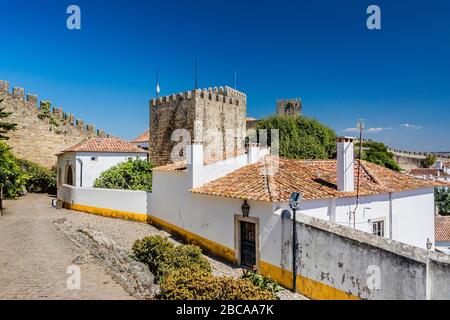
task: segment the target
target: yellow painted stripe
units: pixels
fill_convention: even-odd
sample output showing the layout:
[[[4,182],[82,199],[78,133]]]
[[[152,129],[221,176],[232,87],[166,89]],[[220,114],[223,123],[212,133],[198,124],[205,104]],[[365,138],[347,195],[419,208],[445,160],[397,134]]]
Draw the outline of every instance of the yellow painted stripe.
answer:
[[[351,294],[314,280],[298,275],[297,278],[297,292],[311,299],[318,300],[360,300],[360,298]],[[260,272],[261,274],[274,280],[281,285],[286,288],[292,289],[292,279],[293,275],[291,271],[286,270],[263,261],[260,261]]]
[[[172,234],[177,236],[187,242],[200,246],[207,252],[232,263],[236,263],[235,253],[234,250],[186,230],[156,217],[150,215],[134,213],[110,209],[101,208],[76,204],[72,204],[65,202],[63,205],[64,208],[102,216],[148,223],[160,228]]]
[[[168,232],[181,238],[187,242],[200,246],[204,250],[229,262],[235,264],[236,260],[234,250],[210,240],[151,215],[140,214],[122,211],[75,204],[66,203],[62,204],[64,208],[102,216],[148,223],[165,230]],[[317,300],[358,300],[358,297],[314,280],[299,275],[297,278],[297,291],[309,298]],[[288,288],[292,288],[292,272],[273,265],[264,261],[260,261],[260,273],[265,276],[271,278],[284,287]]]
[[[106,217],[117,218],[125,220],[130,220],[140,222],[148,222],[148,216],[145,214],[140,214],[129,212],[110,209],[101,208],[83,205],[75,204],[71,204],[64,201],[63,207],[67,209],[83,212]]]

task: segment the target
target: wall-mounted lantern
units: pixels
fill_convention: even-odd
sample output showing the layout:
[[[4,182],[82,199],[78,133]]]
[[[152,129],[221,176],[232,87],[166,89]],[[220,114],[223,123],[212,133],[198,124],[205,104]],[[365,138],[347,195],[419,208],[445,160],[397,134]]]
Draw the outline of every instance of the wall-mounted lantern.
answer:
[[[248,217],[249,215],[250,210],[250,206],[248,205],[247,200],[244,200],[244,203],[241,207],[242,213],[244,217]]]

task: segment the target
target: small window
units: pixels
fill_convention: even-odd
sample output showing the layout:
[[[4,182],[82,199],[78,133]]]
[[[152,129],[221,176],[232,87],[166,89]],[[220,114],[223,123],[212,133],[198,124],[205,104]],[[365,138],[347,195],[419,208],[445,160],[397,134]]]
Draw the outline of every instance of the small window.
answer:
[[[382,221],[375,221],[372,223],[373,229],[373,234],[379,236],[384,237],[384,220],[380,220]]]
[[[91,159],[91,161],[97,161],[98,160],[97,156],[92,156]]]

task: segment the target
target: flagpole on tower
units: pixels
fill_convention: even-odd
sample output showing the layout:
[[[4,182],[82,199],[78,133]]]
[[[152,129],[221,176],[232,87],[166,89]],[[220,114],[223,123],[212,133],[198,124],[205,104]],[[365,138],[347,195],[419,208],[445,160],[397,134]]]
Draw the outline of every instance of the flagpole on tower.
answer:
[[[194,61],[194,77],[195,85],[195,89],[198,89],[198,85],[197,70],[197,59],[195,56]]]
[[[156,70],[156,98],[160,97],[159,96],[160,91],[159,82],[159,72],[160,71]]]

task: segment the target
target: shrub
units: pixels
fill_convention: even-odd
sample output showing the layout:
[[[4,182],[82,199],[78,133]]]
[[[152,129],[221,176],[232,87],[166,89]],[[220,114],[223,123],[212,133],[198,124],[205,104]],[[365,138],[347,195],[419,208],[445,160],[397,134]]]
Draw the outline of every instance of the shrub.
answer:
[[[45,193],[56,194],[56,170],[50,170],[44,167],[30,161],[22,159],[18,159],[19,164],[27,176],[25,187],[28,192],[39,193]]]
[[[231,277],[215,277],[209,273],[203,270],[197,270],[193,272],[191,269],[184,268],[173,272],[167,276],[161,284],[160,298],[164,300],[273,300],[274,296],[268,291],[262,289],[254,285],[250,282],[244,279],[235,279]]]
[[[243,273],[242,279],[245,279],[249,281],[254,285],[258,287],[263,290],[271,292],[272,295],[274,295],[282,290],[280,286],[274,281],[269,278],[263,276],[259,274],[252,270],[247,270],[249,271],[244,271],[244,275]]]
[[[21,168],[17,160],[11,152],[9,147],[5,143],[0,141],[0,187],[3,191],[3,197],[9,199],[14,199],[23,194],[27,176]]]
[[[149,236],[135,242],[132,249],[135,257],[141,262],[149,266],[149,268],[155,275],[159,282],[160,281],[172,272],[179,269],[184,268],[190,269],[191,271],[199,270],[211,273],[211,267],[206,258],[202,255],[202,251],[198,246],[188,245],[175,246],[166,238],[158,236]]]
[[[95,180],[94,184],[94,188],[118,189],[131,190],[141,190],[151,192],[152,182],[152,175],[151,170],[153,166],[152,164],[144,160],[138,159],[130,160],[119,164],[101,173],[100,177]]]
[[[440,215],[450,215],[450,192],[448,188],[444,188],[440,187],[441,188],[435,188],[435,202],[438,208],[438,211]]]
[[[395,160],[393,155],[383,143],[377,142],[364,142],[363,145],[363,151],[362,156],[363,160],[365,160],[390,169],[397,171],[401,171],[402,169]],[[359,156],[359,145],[354,147],[356,148],[355,156]]]

